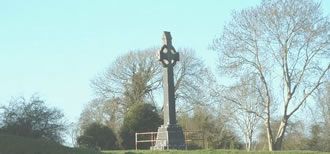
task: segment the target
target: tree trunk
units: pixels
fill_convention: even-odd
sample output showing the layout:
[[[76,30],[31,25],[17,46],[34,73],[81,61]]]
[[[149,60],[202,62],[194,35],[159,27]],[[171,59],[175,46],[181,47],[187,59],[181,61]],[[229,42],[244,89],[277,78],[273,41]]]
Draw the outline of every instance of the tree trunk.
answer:
[[[285,134],[285,132],[287,125],[288,118],[286,117],[284,117],[281,122],[279,127],[278,132],[276,136],[275,142],[273,144],[273,150],[276,151],[282,150],[283,143],[283,139]]]
[[[251,151],[252,143],[252,132],[249,130],[248,130],[244,133],[245,139],[245,147],[247,151]]]
[[[273,151],[273,139],[272,132],[270,124],[270,121],[268,117],[265,124],[266,125],[267,137],[268,141],[268,145],[269,151]]]
[[[248,142],[247,151],[251,151],[252,145],[252,132],[248,137]]]

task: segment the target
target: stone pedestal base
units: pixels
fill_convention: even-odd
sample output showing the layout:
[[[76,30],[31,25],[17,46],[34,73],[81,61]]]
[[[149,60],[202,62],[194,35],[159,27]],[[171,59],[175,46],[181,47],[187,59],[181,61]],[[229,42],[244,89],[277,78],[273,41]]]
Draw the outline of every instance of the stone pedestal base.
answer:
[[[185,147],[185,141],[183,131],[181,127],[177,125],[161,125],[158,129],[157,135],[157,139],[155,145],[156,146],[151,147],[151,150],[156,150],[173,149],[184,149]]]

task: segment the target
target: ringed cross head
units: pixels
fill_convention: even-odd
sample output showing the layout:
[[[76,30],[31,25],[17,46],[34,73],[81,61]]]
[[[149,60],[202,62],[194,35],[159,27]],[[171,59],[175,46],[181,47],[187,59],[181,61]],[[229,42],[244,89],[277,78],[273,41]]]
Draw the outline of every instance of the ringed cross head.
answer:
[[[164,31],[163,38],[163,45],[159,52],[158,59],[162,63],[163,67],[167,67],[171,66],[173,67],[179,59],[179,54],[172,45],[172,38],[170,32],[168,32]]]

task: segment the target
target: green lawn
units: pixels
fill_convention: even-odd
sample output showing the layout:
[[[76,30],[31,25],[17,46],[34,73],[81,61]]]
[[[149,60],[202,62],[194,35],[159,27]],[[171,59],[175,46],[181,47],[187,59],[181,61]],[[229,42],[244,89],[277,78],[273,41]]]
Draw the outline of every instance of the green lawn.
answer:
[[[133,150],[118,150],[98,152],[86,149],[72,148],[66,147],[56,143],[48,141],[38,139],[34,139],[16,136],[8,135],[4,135],[0,134],[0,154],[182,154],[240,154],[255,154],[253,153],[260,154],[330,154],[330,153],[315,152],[307,151],[291,151],[273,152],[259,151],[255,152],[250,152],[235,150],[178,150],[162,151],[140,150],[137,151]]]
[[[132,150],[120,150],[116,151],[103,151],[103,153],[108,154],[330,154],[330,153],[321,152],[303,151],[287,151],[275,152],[259,151],[255,151],[249,152],[237,150],[181,150],[160,151],[142,150],[136,150],[138,151]]]
[[[0,134],[0,154],[100,154],[102,153],[86,149],[82,149],[66,147],[57,143],[43,140],[39,139],[34,139],[16,136],[8,135],[4,135]]]

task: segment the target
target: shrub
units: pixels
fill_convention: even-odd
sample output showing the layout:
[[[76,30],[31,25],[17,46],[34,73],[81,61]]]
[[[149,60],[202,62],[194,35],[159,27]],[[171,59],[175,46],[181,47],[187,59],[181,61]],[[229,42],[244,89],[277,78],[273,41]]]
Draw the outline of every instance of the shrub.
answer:
[[[120,136],[122,140],[122,147],[126,149],[133,149],[135,146],[135,133],[138,132],[144,132],[157,131],[157,128],[162,124],[162,120],[159,115],[156,111],[155,107],[150,104],[139,103],[134,105],[133,105],[130,109],[126,114],[124,118],[124,122],[122,128],[121,126]],[[138,146],[141,148],[149,148],[151,144],[145,144],[142,146]]]
[[[64,122],[64,114],[59,110],[55,108],[50,108],[46,106],[43,100],[41,100],[37,97],[31,97],[29,101],[22,98],[12,100],[8,106],[2,106],[3,111],[1,114],[2,127],[0,132],[13,135],[29,137],[36,138],[41,138],[57,142],[61,142],[63,141],[62,137],[62,133],[65,131],[66,125]]]
[[[87,126],[87,127],[84,131],[83,129],[83,134],[77,138],[77,142],[80,147],[84,147],[96,149],[107,150],[111,149],[115,149],[117,148],[116,143],[117,139],[112,129],[104,125],[97,123],[92,123],[91,125]]]

